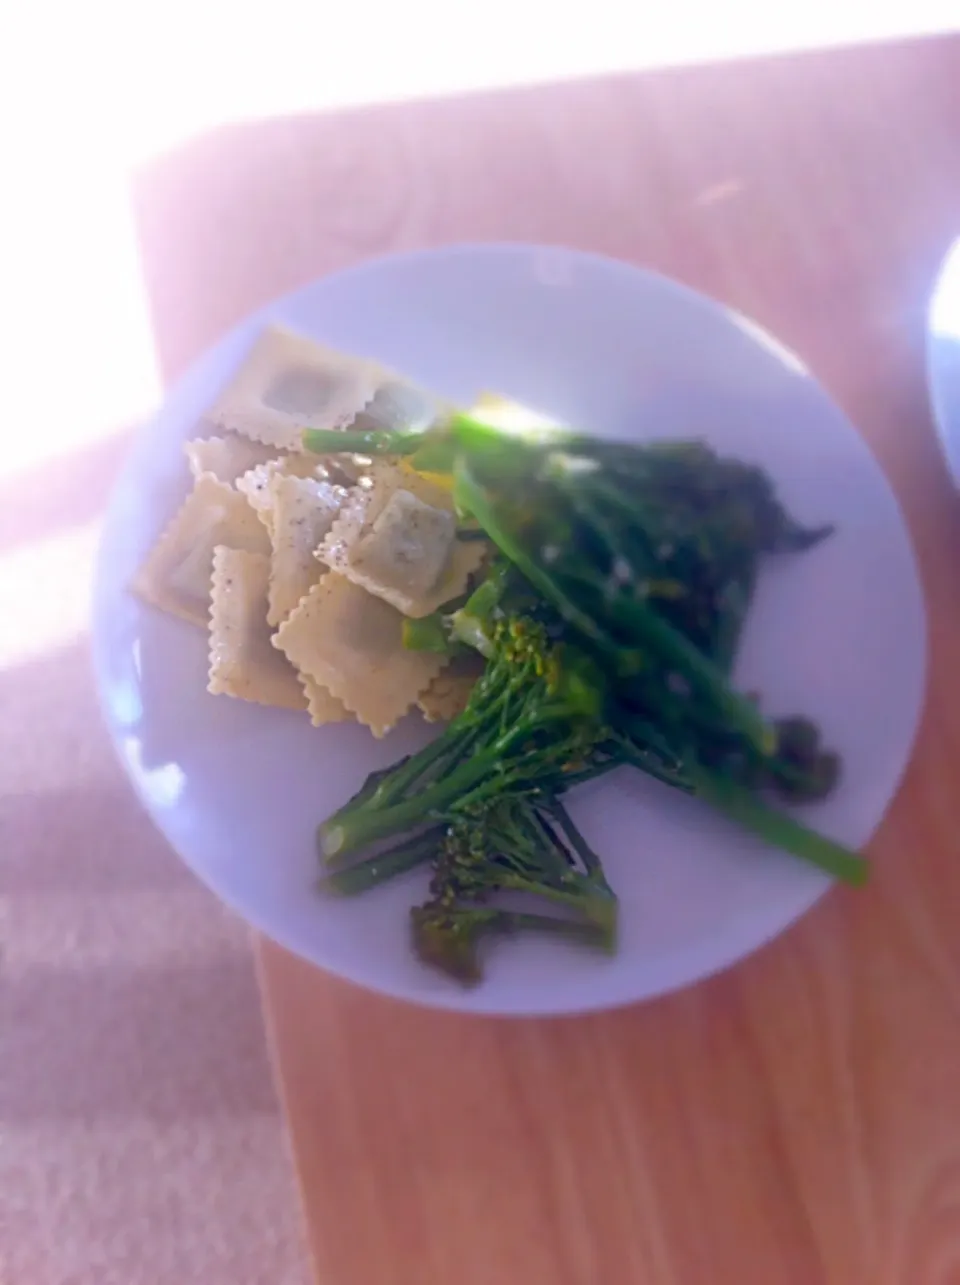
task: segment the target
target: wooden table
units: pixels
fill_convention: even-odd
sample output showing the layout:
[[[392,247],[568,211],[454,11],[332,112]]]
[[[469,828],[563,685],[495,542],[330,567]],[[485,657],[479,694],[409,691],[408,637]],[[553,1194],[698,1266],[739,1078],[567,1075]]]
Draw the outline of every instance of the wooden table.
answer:
[[[579,1020],[496,1022],[417,1011],[364,994],[263,943],[259,946],[264,1000],[322,1285],[861,1285],[956,1285],[960,1280],[960,616],[960,503],[947,482],[929,422],[923,370],[923,310],[938,259],[960,226],[960,39],[943,39],[265,123],[213,135],[140,174],[136,203],[161,352],[169,375],[237,317],[275,293],[374,252],[479,238],[562,242],[652,265],[747,311],[801,353],[866,434],[902,499],[921,564],[931,626],[929,699],[909,776],[871,849],[877,872],[867,892],[836,891],[784,938],[721,977],[655,1003]]]

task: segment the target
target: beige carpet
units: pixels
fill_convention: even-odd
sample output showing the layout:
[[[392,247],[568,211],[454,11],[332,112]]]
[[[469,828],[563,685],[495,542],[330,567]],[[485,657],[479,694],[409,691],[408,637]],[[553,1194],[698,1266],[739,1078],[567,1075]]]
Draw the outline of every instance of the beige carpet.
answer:
[[[84,631],[96,518],[126,443],[120,437],[41,470],[0,479],[0,1047],[0,1283],[10,1285],[298,1285],[310,1278],[285,1132],[272,1086],[247,932],[188,873],[145,817],[118,767],[99,718]]]

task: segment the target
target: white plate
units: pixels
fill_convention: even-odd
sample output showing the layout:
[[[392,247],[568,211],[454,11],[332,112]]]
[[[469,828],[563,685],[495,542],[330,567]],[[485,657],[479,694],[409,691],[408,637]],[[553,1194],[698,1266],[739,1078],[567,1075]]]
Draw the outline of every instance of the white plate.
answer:
[[[950,472],[956,484],[960,487],[960,238],[952,246],[944,261],[932,296],[928,327],[927,357],[929,384],[935,419]]]
[[[614,261],[561,249],[490,245],[454,248],[382,259],[316,282],[240,325],[187,374],[139,441],[113,498],[102,543],[93,638],[102,700],[119,752],[145,805],[174,847],[214,892],[265,933],[331,972],[378,991],[439,1007],[498,1014],[546,1014],[601,1008],[660,994],[727,966],[782,931],[824,893],[830,881],[792,857],[767,849],[696,804],[625,770],[575,796],[573,812],[602,857],[622,905],[622,948],[613,960],[550,941],[522,939],[492,944],[485,983],[468,991],[416,963],[407,945],[407,907],[423,897],[425,878],[420,872],[352,901],[326,899],[315,890],[314,826],[357,788],[366,773],[422,743],[430,733],[414,716],[381,744],[358,726],[312,729],[305,717],[206,694],[206,639],[197,629],[142,606],[124,590],[129,578],[188,487],[180,446],[265,321],[280,321],[346,350],[373,356],[462,403],[486,388],[499,391],[569,423],[625,440],[693,434],[771,471],[789,508],[804,522],[837,521],[839,533],[817,550],[768,569],[762,580],[737,671],[742,685],[761,690],[771,713],[803,712],[818,720],[847,765],[842,786],[828,802],[804,811],[812,825],[858,848],[876,828],[906,765],[921,705],[925,670],[925,614],[911,546],[896,500],[863,440],[796,359],[745,319],[663,278]]]

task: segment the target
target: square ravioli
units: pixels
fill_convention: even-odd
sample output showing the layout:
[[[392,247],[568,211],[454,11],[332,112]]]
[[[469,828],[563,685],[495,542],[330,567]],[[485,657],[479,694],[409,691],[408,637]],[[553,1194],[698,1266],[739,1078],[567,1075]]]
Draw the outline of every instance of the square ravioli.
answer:
[[[302,450],[303,430],[345,428],[372,399],[384,373],[375,363],[341,354],[305,336],[272,325],[261,333],[231,383],[223,390],[206,417],[218,426],[244,435],[260,442],[296,452]]]
[[[272,485],[274,478],[281,477],[309,478],[321,481],[330,481],[330,473],[322,458],[312,453],[293,454],[287,453],[252,467],[237,480],[237,489],[243,494],[269,531],[272,523],[273,507]]]
[[[371,401],[357,416],[350,427],[354,430],[372,431],[406,429],[423,431],[442,416],[450,413],[452,408],[440,398],[399,377],[387,374],[379,385]]]
[[[266,556],[219,545],[214,552],[211,597],[209,648],[210,663],[208,689],[213,694],[224,694],[261,704],[301,710],[307,706],[307,697],[296,672],[285,657],[271,645],[271,633],[265,618],[270,561]]]
[[[336,697],[380,738],[404,715],[447,663],[446,656],[406,650],[402,640],[402,616],[396,609],[338,574],[330,573],[318,582],[278,630],[273,642],[298,669]]]
[[[196,479],[209,474],[219,481],[232,485],[248,471],[275,459],[277,455],[276,448],[252,440],[237,434],[231,434],[195,439],[184,443],[184,449],[192,476]]]
[[[325,568],[313,555],[333,525],[346,494],[345,489],[317,479],[282,476],[273,476],[270,484],[271,514],[269,526],[273,551],[268,600],[269,604],[267,619],[272,626],[283,621],[324,573]]]
[[[353,716],[338,698],[308,675],[300,673],[300,681],[307,700],[307,710],[313,726],[321,726],[337,722],[353,721]]]
[[[270,554],[270,542],[264,527],[244,497],[228,485],[208,475],[198,478],[192,491],[153,548],[132,581],[131,589],[146,602],[205,628],[208,624],[211,578],[215,547],[222,545],[264,555]]]
[[[424,598],[436,586],[451,554],[456,532],[456,519],[450,511],[427,504],[406,490],[398,490],[392,493],[378,515],[367,524],[350,551],[350,566],[355,575],[391,588],[413,600]]]
[[[449,489],[416,473],[407,466],[376,464],[368,483],[352,491],[317,556],[334,570],[411,617],[423,617],[463,592],[472,573],[480,566],[486,554],[485,543],[457,541],[452,501]]]

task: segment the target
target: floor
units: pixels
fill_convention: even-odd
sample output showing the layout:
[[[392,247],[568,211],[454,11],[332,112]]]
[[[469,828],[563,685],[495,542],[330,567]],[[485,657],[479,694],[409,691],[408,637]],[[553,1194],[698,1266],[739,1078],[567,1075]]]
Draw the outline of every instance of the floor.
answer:
[[[124,780],[101,725],[82,637],[9,662],[0,672],[0,909],[3,952],[0,994],[0,1279],[7,1285],[186,1285],[301,1285],[309,1276],[285,1131],[270,1076],[247,930],[197,884],[146,819]],[[18,629],[17,602],[39,638],[85,610],[97,510],[126,442],[121,436],[0,482],[0,646],[9,654],[30,639]],[[30,516],[29,544],[20,539]]]

